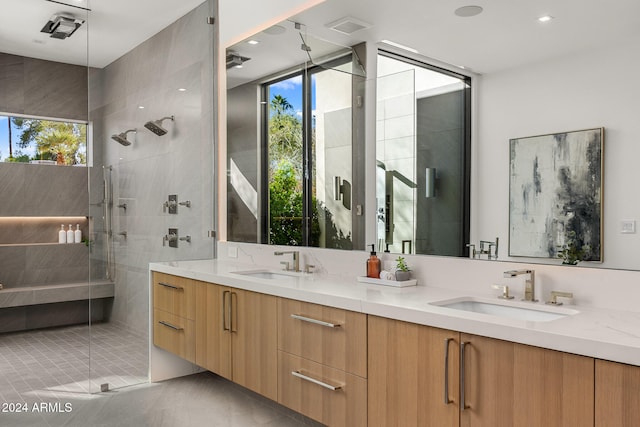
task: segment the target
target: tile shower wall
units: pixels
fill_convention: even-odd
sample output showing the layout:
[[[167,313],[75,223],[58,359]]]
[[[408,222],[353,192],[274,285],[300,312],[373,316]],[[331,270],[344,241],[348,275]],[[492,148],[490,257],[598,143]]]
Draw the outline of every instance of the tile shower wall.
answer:
[[[147,336],[149,311],[148,280],[148,263],[154,261],[212,258],[214,254],[214,240],[206,235],[212,229],[214,192],[213,177],[214,146],[213,103],[213,53],[214,27],[206,23],[206,17],[212,14],[212,2],[206,2],[102,70],[93,72],[90,78],[91,119],[94,124],[94,143],[97,149],[95,159],[112,168],[113,188],[113,243],[115,251],[115,295],[111,320]],[[178,249],[163,245],[163,238],[170,227],[179,229],[179,237],[191,236],[191,243],[180,241]],[[191,207],[179,206],[177,216],[163,212],[163,205],[169,194],[178,194],[178,202],[191,201]],[[163,136],[158,136],[143,127],[146,122],[174,115],[176,121],[166,120],[162,124],[169,132]],[[102,170],[96,166],[92,178],[93,204],[97,206],[102,196]],[[132,145],[125,147],[112,140],[109,136],[130,129],[137,129],[127,136]],[[96,246],[105,248],[104,224],[95,227]]]
[[[0,281],[6,289],[13,288],[88,281],[87,270],[88,248],[84,245],[47,245],[47,243],[56,243],[61,220],[46,218],[71,216],[80,218],[88,216],[87,168],[81,167],[12,163],[0,163],[0,192],[2,199],[0,206]],[[86,234],[86,220],[73,219],[73,227],[78,221]],[[65,229],[70,222],[65,221]]]
[[[86,67],[7,54],[0,52],[0,111],[7,113],[80,120],[87,120],[87,71]]]

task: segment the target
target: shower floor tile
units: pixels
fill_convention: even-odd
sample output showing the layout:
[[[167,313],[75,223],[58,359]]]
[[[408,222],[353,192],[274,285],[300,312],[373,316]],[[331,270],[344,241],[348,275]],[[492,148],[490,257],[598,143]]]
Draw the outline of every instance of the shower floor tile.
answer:
[[[100,323],[98,324],[73,326],[13,333],[0,334],[0,395],[3,402],[24,403],[34,403],[42,401],[43,397],[61,399],[70,394],[99,392],[101,384],[108,383],[110,390],[147,382],[148,360],[148,339],[112,323]]]

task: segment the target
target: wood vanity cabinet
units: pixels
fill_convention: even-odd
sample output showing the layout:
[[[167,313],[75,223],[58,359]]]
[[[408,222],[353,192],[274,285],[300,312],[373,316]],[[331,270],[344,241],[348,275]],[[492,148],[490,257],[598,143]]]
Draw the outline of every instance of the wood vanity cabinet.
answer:
[[[329,426],[345,426],[354,427],[367,426],[367,316],[361,313],[282,298],[278,298],[278,402],[287,407]]]
[[[208,283],[199,289],[197,297],[197,344],[196,364],[273,400],[277,400],[277,354],[276,297],[268,295]]]
[[[595,427],[630,427],[640,425],[640,367],[607,361],[597,360],[595,370],[596,391],[595,402]]]
[[[492,427],[535,426],[580,427],[593,425],[594,395],[594,359],[499,340],[376,317],[369,316],[369,426],[488,426]]]
[[[368,381],[368,412],[369,426],[426,427],[451,427],[459,425],[459,411],[457,406],[459,395],[459,333],[370,315],[368,321],[369,350],[368,355],[369,376]],[[445,404],[445,387],[447,392],[446,399],[450,402]],[[448,345],[448,355],[444,352]]]
[[[195,301],[197,284],[192,280],[166,274],[153,272],[153,343],[157,346],[189,361],[195,364],[196,346],[196,329],[195,320],[196,316]]]

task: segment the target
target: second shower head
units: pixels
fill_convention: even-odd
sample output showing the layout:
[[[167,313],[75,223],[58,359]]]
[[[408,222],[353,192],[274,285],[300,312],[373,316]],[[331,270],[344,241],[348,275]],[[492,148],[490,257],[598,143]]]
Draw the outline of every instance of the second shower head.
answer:
[[[131,145],[131,140],[130,142],[127,138],[127,134],[131,132],[135,132],[138,130],[134,129],[131,129],[126,131],[119,134],[114,134],[110,137],[119,143],[124,146],[128,146]]]
[[[149,121],[143,126],[149,130],[156,134],[156,135],[161,136],[165,135],[168,131],[163,127],[162,126],[162,122],[167,119],[172,119],[170,120],[174,121],[174,116],[168,116],[154,121]]]

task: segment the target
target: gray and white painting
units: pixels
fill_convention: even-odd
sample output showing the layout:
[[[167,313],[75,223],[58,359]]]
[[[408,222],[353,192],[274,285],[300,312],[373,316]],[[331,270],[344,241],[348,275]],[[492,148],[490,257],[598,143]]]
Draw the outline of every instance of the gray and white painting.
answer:
[[[509,256],[557,258],[558,250],[573,239],[578,246],[586,249],[585,261],[601,261],[602,180],[603,128],[585,130],[515,139],[510,140],[510,215]]]

